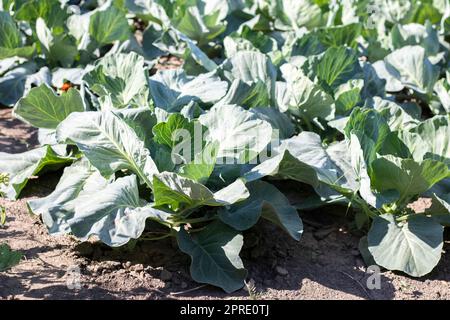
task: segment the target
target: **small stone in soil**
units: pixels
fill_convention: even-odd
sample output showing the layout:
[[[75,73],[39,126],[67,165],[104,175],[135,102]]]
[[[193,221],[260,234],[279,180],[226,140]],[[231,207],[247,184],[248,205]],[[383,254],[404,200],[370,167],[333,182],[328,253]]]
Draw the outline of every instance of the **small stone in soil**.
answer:
[[[282,276],[287,276],[289,272],[284,268],[280,266],[276,266],[276,268],[275,268],[277,273]]]
[[[168,281],[172,279],[172,273],[166,270],[162,270],[160,274],[160,279],[163,281]]]

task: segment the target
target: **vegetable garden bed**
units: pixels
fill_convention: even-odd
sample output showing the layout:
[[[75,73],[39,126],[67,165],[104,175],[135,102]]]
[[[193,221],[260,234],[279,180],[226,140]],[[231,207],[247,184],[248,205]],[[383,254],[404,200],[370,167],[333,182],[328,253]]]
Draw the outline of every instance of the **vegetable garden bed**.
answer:
[[[245,287],[252,297],[257,296],[258,286],[270,287],[270,281],[298,284],[302,260],[313,236],[307,235],[309,222],[314,239],[333,235],[344,244],[344,257],[361,257],[367,266],[376,266],[419,278],[435,272],[445,248],[444,228],[450,224],[450,117],[449,21],[450,5],[447,1],[290,1],[268,2],[212,1],[68,1],[47,0],[43,1],[3,1],[0,22],[0,104],[13,108],[13,115],[28,127],[4,116],[6,134],[0,156],[0,190],[5,199],[18,200],[30,185],[46,189],[45,176],[58,177],[60,181],[26,201],[26,207],[54,239],[94,261],[106,255],[115,270],[123,270],[116,261],[166,245],[179,252],[171,257],[181,272],[188,266],[191,279],[196,282],[215,286],[230,294]],[[2,210],[3,238],[16,250],[7,228],[14,228],[14,202],[4,202],[7,210]],[[20,255],[3,244],[0,259],[3,272],[20,262]],[[339,269],[334,276],[360,286],[365,298],[377,298],[361,284],[361,279]],[[14,127],[36,138],[26,151],[15,145]],[[247,269],[243,262],[252,260],[268,258],[263,270]],[[318,215],[328,216],[332,230],[315,221]],[[269,245],[264,235],[289,240]],[[105,245],[77,245],[67,239]],[[277,262],[281,259],[285,265],[299,264],[290,271]],[[175,270],[167,271],[159,276],[167,279]],[[261,278],[254,289],[253,278]],[[255,252],[267,246],[259,257]],[[28,136],[20,138],[25,146]]]

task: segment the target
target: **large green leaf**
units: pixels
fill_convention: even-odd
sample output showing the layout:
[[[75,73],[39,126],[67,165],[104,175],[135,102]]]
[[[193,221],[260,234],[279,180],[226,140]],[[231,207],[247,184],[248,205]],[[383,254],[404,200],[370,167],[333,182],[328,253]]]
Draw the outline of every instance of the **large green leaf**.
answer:
[[[139,108],[121,109],[114,111],[114,113],[127,123],[135,132],[139,138],[143,141],[145,146],[150,150],[151,145],[153,136],[151,130],[155,125],[157,121],[155,114],[147,107],[143,107]]]
[[[196,181],[205,184],[209,178],[213,171],[216,163],[218,148],[219,150],[219,142],[206,144],[202,151],[196,154],[191,162],[189,162],[181,166],[178,172],[182,176]]]
[[[432,25],[428,20],[425,26],[417,23],[414,23],[403,25],[398,24],[393,27],[391,31],[391,38],[394,49],[402,48],[402,47],[410,45],[411,46],[418,45],[422,46],[425,50],[427,55],[430,56],[436,55],[439,52],[440,48],[438,32]]]
[[[76,112],[69,115],[57,128],[57,140],[70,144],[75,144],[84,154],[89,160],[105,177],[109,177],[117,171],[127,169],[135,173],[141,181],[151,187],[152,176],[157,172],[157,168],[143,142],[126,122],[111,112]]]
[[[371,181],[373,186],[380,192],[393,189],[397,190],[400,194],[401,199],[421,194],[428,190],[436,183],[450,176],[449,168],[444,163],[433,160],[424,160],[420,163],[416,162],[412,159],[403,159],[388,155],[376,159],[372,164],[373,172]]]
[[[431,63],[427,57],[424,48],[420,46],[406,46],[397,50],[385,57],[385,62],[387,70],[390,74],[404,85],[420,93],[431,93],[436,82],[439,76],[439,68]]]
[[[261,216],[269,220],[283,228],[292,238],[299,241],[303,231],[303,226],[296,209],[290,205],[289,200],[275,187],[267,182],[259,181],[254,181],[247,185],[250,193],[250,197],[242,202],[219,210],[219,216],[221,220],[235,229],[242,231],[250,228],[258,221]]]
[[[70,157],[63,157],[56,153],[51,146],[44,146],[39,148],[22,153],[16,154],[0,153],[0,173],[5,173],[9,175],[9,185],[0,185],[0,192],[5,194],[6,197],[10,199],[16,199],[31,177],[35,176],[45,169],[57,169],[64,165],[74,160]]]
[[[86,74],[83,79],[88,84],[89,88],[103,99],[110,99],[115,108],[122,108],[131,105],[134,107],[143,107],[148,105],[148,95],[149,95],[147,70],[144,64],[144,58],[133,52],[126,54],[122,53],[114,54],[104,57],[96,62],[95,69]]]
[[[0,30],[3,30],[0,34],[0,60],[15,56],[25,57],[28,58],[32,56],[35,50],[35,46],[28,46],[22,47],[22,43],[21,34],[14,21],[8,12],[0,11]]]
[[[369,250],[377,264],[390,270],[399,270],[415,277],[419,277],[431,272],[440,260],[443,243],[443,227],[432,219],[421,215],[416,215],[412,216],[405,222],[396,222],[394,216],[389,214],[385,214],[374,219],[372,226],[368,234],[368,238]]]
[[[450,165],[450,118],[447,116],[434,116],[434,117],[421,122],[416,126],[406,131],[399,131],[399,137],[408,147],[412,155],[416,161],[420,161],[424,159],[432,159],[442,161],[448,165]]]
[[[125,244],[131,239],[136,239],[140,237],[145,228],[145,221],[149,218],[164,223],[170,214],[155,209],[149,204],[139,198],[138,183],[135,175],[117,179],[116,181],[106,186],[105,188],[94,193],[89,197],[83,197],[83,201],[77,201],[75,207],[73,217],[67,220],[68,225],[72,234],[84,241],[90,237],[95,235],[103,242],[111,246],[120,246]]]
[[[32,85],[50,84],[50,80],[49,69],[45,67],[38,71],[37,66],[34,62],[27,62],[9,71],[0,78],[0,103],[6,106],[12,106],[31,89]]]
[[[393,101],[382,99],[379,97],[374,97],[371,103],[371,107],[372,107],[381,114],[386,121],[391,131],[402,131],[410,129],[415,127],[419,124],[419,120],[416,116],[409,113],[402,106],[398,104]]]
[[[46,197],[35,199],[28,201],[28,206],[31,212],[37,215],[41,215],[43,221],[51,234],[67,233],[71,230],[66,221],[74,216],[76,204],[91,198],[92,194],[104,189],[108,185],[108,180],[101,176],[99,172],[91,165],[87,159],[84,158],[76,162],[71,166],[66,168],[58,184],[53,192]]]
[[[16,25],[14,21],[8,12],[0,11],[0,27],[2,31],[0,35],[0,47],[12,49],[20,46],[21,42],[21,37],[20,32]]]
[[[54,91],[46,85],[42,85],[38,87],[31,89],[27,96],[21,99],[14,108],[14,114],[21,119],[38,128],[55,129],[59,124],[62,121],[72,112],[80,112],[84,111],[83,101],[79,93],[76,89],[69,89],[66,93],[62,93],[60,96],[56,95]]]
[[[180,250],[191,256],[192,261],[190,269],[192,278],[198,282],[211,284],[220,287],[228,293],[235,291],[243,287],[245,278],[247,273],[239,256],[243,243],[243,236],[235,230],[220,222],[214,222],[201,231],[189,235],[183,228],[178,232],[177,239]]]
[[[195,156],[202,152],[205,143],[203,137],[203,135],[206,130],[197,120],[190,121],[181,114],[176,113],[170,115],[166,121],[158,123],[153,127],[154,141],[168,148],[171,152],[171,159],[174,165],[178,165],[188,163],[194,161]]]
[[[376,73],[379,78],[385,81],[385,88],[387,92],[397,92],[402,91],[405,87],[403,83],[392,74],[388,71],[386,64],[383,60],[379,60],[372,65]]]
[[[255,116],[270,123],[273,129],[272,136],[273,134],[274,139],[286,139],[292,137],[295,132],[294,124],[292,123],[291,119],[288,114],[282,113],[278,108],[268,107],[256,107],[248,110],[256,115]]]
[[[101,45],[109,44],[117,40],[120,41],[127,40],[130,36],[130,28],[127,20],[123,11],[119,10],[114,6],[112,5],[107,8],[103,10],[99,10],[94,13],[90,18],[89,29],[89,33],[91,37]]]
[[[273,3],[270,7],[269,15],[275,18],[275,28],[283,30],[296,30],[302,27],[307,27],[309,28],[318,27],[326,23],[324,19],[318,2],[312,1],[282,0],[273,2]]]
[[[223,75],[230,83],[237,79],[249,85],[259,82],[265,83],[267,95],[270,99],[274,99],[276,75],[276,70],[269,57],[259,52],[253,51],[239,51],[233,56],[223,62],[218,69],[219,74]]]
[[[216,105],[205,114],[200,116],[199,120],[201,124],[208,128],[209,137],[211,141],[219,141],[219,146],[218,157],[234,159],[241,163],[244,163],[253,159],[268,145],[271,140],[272,134],[272,126],[267,122],[257,118],[254,114],[236,105]]]
[[[43,19],[48,27],[56,30],[59,32],[63,31],[62,27],[63,27],[68,15],[65,9],[58,0],[31,0],[27,1],[21,1],[20,0],[21,4],[17,3],[18,9],[14,16],[18,20],[24,20],[32,23],[36,22],[38,18]]]
[[[376,159],[376,154],[391,154],[401,156],[408,156],[409,152],[406,147],[402,142],[391,130],[385,118],[378,112],[372,109],[360,108],[355,108],[352,112],[345,128],[345,134],[348,139],[350,139],[350,135],[355,135],[359,140],[360,146],[362,149],[365,162],[370,174],[370,168],[372,161]]]
[[[57,65],[59,64],[64,67],[70,67],[74,62],[78,53],[75,39],[70,35],[64,33],[60,34],[54,35],[45,22],[42,18],[38,18],[36,24],[36,34],[41,46],[43,52],[48,60],[50,64]]]
[[[334,118],[334,109],[333,105],[334,101],[332,96],[322,89],[319,84],[315,83],[290,64],[284,64],[281,69],[284,74],[292,72],[295,72],[296,76],[288,78],[287,85],[288,93],[290,98],[288,103],[289,111],[295,115],[302,117],[305,117],[311,120],[317,117],[325,119],[328,118]]]
[[[323,44],[330,47],[340,47],[345,46],[355,48],[357,44],[356,40],[360,36],[362,29],[362,25],[359,23],[352,23],[346,25],[321,28],[316,32],[318,37]]]
[[[228,86],[226,82],[220,80],[217,76],[212,73],[201,74],[195,77],[187,76],[183,70],[164,70],[151,77],[149,82],[151,95],[156,106],[170,112],[179,111],[181,107],[187,104],[191,101],[195,101],[208,104],[216,102],[223,97],[226,93]]]
[[[249,195],[248,190],[243,182],[239,179],[233,183],[215,193],[200,183],[171,172],[163,172],[153,176],[153,183],[155,206],[159,207],[166,206],[175,211],[191,209],[205,205],[208,206],[223,206],[232,204],[246,199]]]
[[[446,78],[447,79],[441,79],[437,81],[434,87],[434,92],[436,93],[439,100],[441,104],[442,108],[446,113],[450,113],[450,81],[449,83],[450,77],[450,73],[448,72],[447,71]]]
[[[181,7],[176,12],[181,14],[179,16],[175,16],[173,20],[176,28],[192,39],[197,41],[198,43],[203,44],[209,40],[213,39],[225,31],[226,27],[226,22],[222,20],[224,19],[228,10],[227,3],[223,1],[215,2],[214,6],[208,6],[205,0],[203,5],[190,6],[186,8]],[[223,8],[217,7],[221,5],[226,7]]]
[[[306,74],[311,78],[316,77],[324,84],[333,90],[351,79],[363,78],[363,73],[356,55],[352,50],[340,47],[341,48],[335,48],[331,47],[321,56],[312,60],[304,65],[303,68]]]
[[[244,175],[244,179],[249,182],[261,179],[266,176],[275,176],[280,178],[296,180],[310,185],[314,187],[318,193],[324,196],[330,196],[333,192],[329,188],[325,188],[322,184],[350,192],[357,189],[358,185],[356,179],[357,177],[351,165],[351,161],[349,151],[345,142],[338,143],[325,147],[322,143],[319,135],[311,132],[302,132],[299,135],[284,141],[278,150],[278,154],[264,161],[260,164],[253,168]]]

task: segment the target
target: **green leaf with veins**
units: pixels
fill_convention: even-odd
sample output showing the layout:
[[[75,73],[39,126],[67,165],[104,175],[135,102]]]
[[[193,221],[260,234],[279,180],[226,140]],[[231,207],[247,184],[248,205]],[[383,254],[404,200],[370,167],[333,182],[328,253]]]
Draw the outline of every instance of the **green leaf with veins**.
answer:
[[[215,193],[200,183],[171,172],[165,172],[154,175],[153,182],[155,206],[159,208],[167,205],[171,210],[176,211],[193,209],[202,206],[223,206],[232,204],[246,199],[249,195],[248,191],[243,181],[239,179],[231,184]]]
[[[91,37],[101,45],[109,44],[115,41],[123,41],[127,39],[131,36],[130,28],[128,24],[125,14],[114,6],[111,6],[106,9],[97,11],[90,17],[89,29],[89,33]]]
[[[421,215],[414,215],[409,217],[406,222],[399,222],[395,221],[395,216],[390,214],[384,214],[374,219],[370,230],[368,234],[368,244],[369,250],[377,264],[390,270],[398,270],[415,277],[419,277],[431,272],[440,260],[443,243],[443,227],[431,218]]]
[[[67,116],[73,112],[84,112],[84,104],[80,94],[77,90],[72,88],[58,96],[53,90],[46,85],[42,85],[31,89],[27,96],[19,100],[14,109],[14,114],[26,122],[38,128],[55,129]]]
[[[190,234],[181,228],[177,235],[177,239],[180,250],[191,256],[192,260],[190,270],[192,278],[198,282],[211,284],[219,287],[229,293],[237,290],[244,286],[244,281],[246,277],[247,273],[239,256],[240,251],[243,245],[243,237],[240,233],[228,226],[218,221],[207,226],[204,230]]]
[[[98,169],[103,176],[109,177],[119,170],[130,170],[138,176],[141,182],[145,183],[148,187],[152,187],[152,176],[158,171],[149,151],[145,146],[143,141],[139,138],[135,132],[127,123],[112,112],[76,112],[69,115],[57,128],[56,135],[58,141],[69,144],[75,144],[84,154],[88,158],[92,165]]]
[[[377,190],[382,192],[387,190],[394,189],[400,193],[400,199],[407,199],[410,197],[420,195],[432,187],[436,183],[450,176],[450,171],[444,163],[428,159],[421,162],[416,162],[412,159],[403,159],[390,155],[386,155],[377,159],[372,162],[372,171],[371,178],[372,184]]]

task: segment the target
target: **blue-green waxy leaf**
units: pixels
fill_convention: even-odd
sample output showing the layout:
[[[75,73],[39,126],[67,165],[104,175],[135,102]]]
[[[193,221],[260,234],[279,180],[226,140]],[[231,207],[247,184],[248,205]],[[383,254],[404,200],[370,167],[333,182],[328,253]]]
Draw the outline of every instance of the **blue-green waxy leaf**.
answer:
[[[440,260],[443,243],[443,227],[433,219],[422,215],[414,215],[408,218],[407,222],[397,222],[392,214],[384,214],[374,219],[370,230],[368,234],[368,244],[369,250],[377,264],[390,270],[398,270],[415,277],[419,277],[431,272]]]
[[[28,201],[28,206],[31,212],[37,215],[41,215],[43,221],[47,227],[50,234],[70,233],[70,228],[66,221],[74,216],[76,204],[91,198],[93,194],[102,190],[106,187],[109,181],[102,176],[89,162],[87,159],[83,158],[72,164],[72,166],[66,168],[58,184],[53,192],[46,197],[35,199]]]
[[[294,134],[295,130],[294,126],[291,120],[287,114],[283,113],[276,108],[260,107],[256,107],[248,110],[256,115],[255,116],[270,123],[273,129],[272,133],[275,139],[285,139],[290,138]]]
[[[247,272],[239,255],[241,249],[243,245],[243,237],[240,233],[228,226],[220,222],[214,222],[201,231],[191,234],[187,233],[184,229],[180,229],[177,235],[177,239],[180,250],[191,256],[192,261],[190,269],[192,278],[198,282],[211,284],[220,287],[228,293],[235,291],[243,287]]]
[[[109,177],[119,170],[129,170],[135,173],[139,177],[140,181],[150,187],[152,186],[151,180],[153,175],[158,171],[149,151],[133,129],[123,120],[112,112],[76,112],[69,115],[57,128],[56,134],[58,141],[64,141],[64,143],[75,144],[85,155],[94,167],[98,169],[103,176]]]
[[[213,71],[217,68],[217,64],[212,60],[188,37],[174,28],[169,27],[168,30],[162,32],[159,38],[155,41],[152,44],[162,51],[168,52],[184,60],[183,68],[189,73],[196,74],[207,71]]]
[[[199,117],[200,123],[208,129],[209,137],[210,141],[219,141],[219,146],[218,157],[235,159],[241,163],[247,162],[253,159],[270,143],[273,129],[269,123],[256,117],[255,114],[245,110],[237,105],[222,105],[218,104],[209,110],[209,112]]]
[[[428,20],[425,26],[417,23],[412,23],[404,25],[398,24],[393,27],[391,31],[391,38],[394,49],[398,49],[408,45],[411,46],[418,45],[422,46],[425,50],[428,56],[433,56],[439,53],[440,48],[438,32],[432,25]]]
[[[82,99],[79,93],[76,89],[69,89],[66,93],[62,93],[59,97],[52,89],[45,85],[42,85],[38,87],[31,89],[27,96],[21,99],[14,108],[14,114],[21,119],[38,128],[55,129],[59,124],[62,121],[72,112],[80,112],[84,111],[84,107]]]
[[[295,115],[301,117],[305,117],[311,120],[317,117],[325,119],[330,118],[334,118],[334,101],[332,96],[328,93],[318,84],[314,82],[295,67],[289,64],[284,64],[281,69],[287,81],[287,90],[289,98],[287,104],[290,112]]]
[[[155,202],[155,206],[161,207],[166,206],[175,211],[191,209],[202,206],[223,206],[230,205],[243,200],[249,196],[248,190],[245,186],[244,182],[239,179],[226,187],[214,193],[209,189],[200,183],[191,179],[183,177],[175,173],[167,172],[163,172],[153,176],[153,185]]]
[[[156,107],[161,108],[169,112],[180,111],[181,107],[193,101],[209,104],[215,103],[225,95],[228,87],[226,82],[220,80],[217,76],[212,73],[201,74],[195,77],[187,76],[183,70],[164,70],[151,77],[149,83],[151,95]]]
[[[414,127],[407,130],[399,131],[399,137],[408,147],[413,157],[416,161],[420,161],[424,159],[432,159],[444,162],[448,165],[450,165],[450,117],[447,115],[443,116],[434,116],[434,117],[421,122]]]
[[[420,122],[417,116],[409,113],[405,108],[398,104],[393,101],[382,99],[378,97],[374,97],[370,106],[380,113],[387,122],[391,131],[403,131],[411,129],[417,126]]]
[[[16,199],[31,177],[35,176],[45,169],[58,169],[68,163],[72,162],[74,158],[59,156],[51,146],[45,146],[22,153],[16,154],[0,153],[0,172],[5,173],[9,175],[9,183],[6,185],[0,185],[0,192],[10,199]]]
[[[129,105],[136,107],[143,107],[148,106],[148,98],[149,94],[147,70],[144,64],[144,58],[133,52],[127,54],[123,53],[114,54],[104,57],[96,62],[95,68],[84,76],[83,80],[86,82],[90,89],[100,97],[101,101],[110,100],[114,108],[123,108]],[[108,109],[112,108],[106,102],[103,108]]]
[[[398,92],[404,89],[405,87],[403,83],[387,70],[386,64],[383,60],[379,60],[372,65],[378,77],[384,81],[385,83],[385,90],[388,92]]]
[[[261,216],[269,220],[283,228],[290,236],[296,240],[300,240],[303,230],[303,226],[301,220],[298,216],[297,210],[290,204],[288,200],[277,188],[266,182],[260,181],[255,181],[247,184],[250,194],[249,198],[242,202],[219,210],[219,216],[221,220],[235,229],[242,231],[250,228],[258,221]]]
[[[352,134],[359,139],[359,143],[362,151],[367,168],[370,173],[370,168],[372,161],[376,159],[377,153],[382,154],[390,154],[398,156],[407,157],[409,156],[409,151],[403,143],[391,130],[385,118],[378,112],[372,109],[356,108],[352,112],[345,128],[345,134],[348,140]]]
[[[114,6],[112,5],[104,10],[96,11],[90,18],[89,29],[89,33],[91,37],[101,45],[109,44],[117,40],[122,41],[128,39],[130,36],[130,31],[127,19],[126,20],[125,14]]]
[[[51,80],[49,68],[43,67],[38,72],[37,65],[33,62],[27,62],[9,71],[0,78],[0,104],[7,106],[12,106],[30,90],[33,85],[38,86],[42,84],[46,84],[50,85]]]
[[[239,51],[233,56],[222,63],[218,69],[218,73],[228,80],[231,84],[234,80],[239,80],[252,87],[259,82],[265,85],[265,94],[271,101],[274,99],[275,95],[276,70],[269,57],[259,52],[253,51]],[[258,91],[262,91],[259,88]]]
[[[155,209],[149,204],[139,198],[138,182],[135,175],[125,177],[120,178],[88,197],[76,202],[73,216],[67,222],[70,232],[80,239],[84,241],[93,236],[98,236],[101,241],[111,246],[120,246],[125,244],[131,239],[136,239],[140,237],[145,228],[145,223],[147,219],[152,219],[164,223],[170,214]]]
[[[259,180],[266,176],[272,176],[299,181],[310,185],[315,188],[318,193],[326,197],[330,195],[331,190],[324,189],[322,184],[350,192],[357,189],[356,176],[352,168],[349,151],[345,142],[338,143],[325,147],[317,134],[304,131],[298,135],[284,141],[278,149],[278,154],[266,160],[249,171],[244,175],[244,179],[249,182]]]
[[[283,0],[281,1],[277,1],[273,4],[270,12],[275,18],[275,28],[283,30],[295,30],[304,27],[312,28],[321,26],[326,23],[322,14],[320,6],[316,2],[310,1],[301,1]]]
[[[406,46],[397,50],[396,50],[384,58],[387,71],[396,79],[402,83],[405,86],[423,94],[431,93],[436,82],[439,76],[439,68],[431,63],[427,57],[424,48],[420,46]]]
[[[239,79],[235,79],[231,84],[229,89],[225,96],[216,104],[236,104],[248,109],[256,107],[267,107],[271,105],[270,94],[267,90],[266,82],[258,81],[251,83],[247,83]]]
[[[23,256],[23,254],[17,251],[11,250],[11,248],[6,244],[1,243],[3,244],[0,244],[0,272],[6,271],[7,270],[13,267],[19,263]]]

